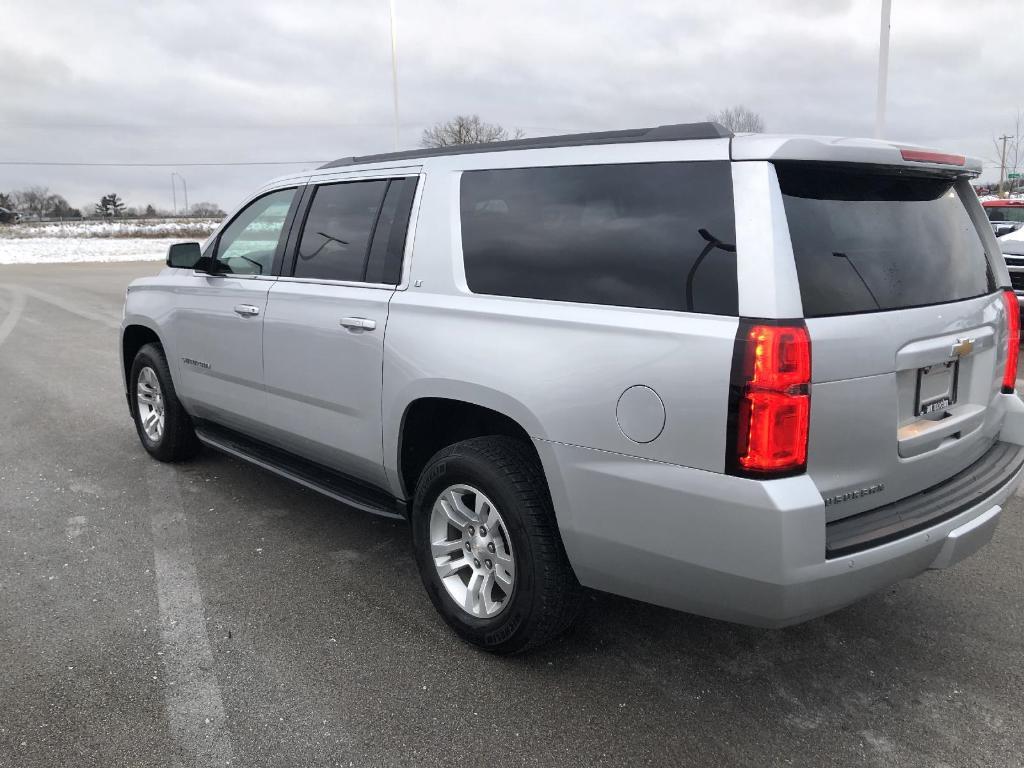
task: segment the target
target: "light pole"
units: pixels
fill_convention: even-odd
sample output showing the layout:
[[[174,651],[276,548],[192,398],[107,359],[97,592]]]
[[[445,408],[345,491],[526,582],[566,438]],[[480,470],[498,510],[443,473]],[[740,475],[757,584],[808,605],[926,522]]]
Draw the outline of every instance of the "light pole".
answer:
[[[398,91],[397,68],[397,43],[395,17],[394,0],[388,0],[391,43],[391,55],[393,90],[394,126],[394,149],[397,151],[399,147],[399,112]]]
[[[881,16],[878,73],[875,134],[875,138],[881,139],[885,129],[885,116],[887,92],[887,81],[891,8],[892,0],[881,0]]]
[[[184,213],[187,217],[189,213],[187,184],[186,179],[179,173],[175,172],[171,172],[172,193],[174,201],[175,213],[177,213],[176,208],[176,195],[174,178],[177,177],[181,182],[183,187],[184,201]]]
[[[1000,177],[998,191],[998,196],[1003,199],[1004,196],[1004,183],[1006,168],[1006,142],[1016,137],[1004,135],[998,138],[1002,143],[1002,148],[1000,166]]]

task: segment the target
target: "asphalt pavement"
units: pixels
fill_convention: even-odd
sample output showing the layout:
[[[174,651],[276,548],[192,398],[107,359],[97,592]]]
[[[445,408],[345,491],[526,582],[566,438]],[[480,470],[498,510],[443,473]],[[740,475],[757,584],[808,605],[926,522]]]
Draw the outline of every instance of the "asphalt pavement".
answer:
[[[436,615],[417,579],[406,524],[370,517],[211,450],[186,465],[161,465],[142,451],[128,415],[118,365],[118,327],[125,286],[132,278],[159,271],[159,263],[0,266],[0,768],[30,766],[556,766],[1024,766],[1024,499],[1011,498],[994,541],[983,553],[947,571],[927,573],[825,618],[779,632],[740,627],[597,593],[587,595],[584,619],[565,639],[524,657],[496,658],[459,643]]]

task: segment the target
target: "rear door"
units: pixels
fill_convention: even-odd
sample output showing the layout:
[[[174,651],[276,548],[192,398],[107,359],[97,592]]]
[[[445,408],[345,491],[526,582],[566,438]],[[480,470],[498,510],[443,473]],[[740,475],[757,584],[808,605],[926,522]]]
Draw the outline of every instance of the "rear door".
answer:
[[[381,407],[383,344],[390,300],[400,280],[406,233],[418,179],[417,175],[388,178],[361,179],[315,185],[303,221],[289,249],[290,267],[270,291],[264,329],[265,381],[268,400],[268,422],[274,433],[274,441],[291,451],[378,486],[386,483],[382,458]]]
[[[939,483],[978,460],[993,445],[1003,417],[998,402],[1006,353],[1006,316],[981,227],[987,227],[979,205],[966,180],[879,166],[798,162],[776,162],[812,351],[811,419],[808,450],[808,471],[826,500],[829,521],[905,497]]]

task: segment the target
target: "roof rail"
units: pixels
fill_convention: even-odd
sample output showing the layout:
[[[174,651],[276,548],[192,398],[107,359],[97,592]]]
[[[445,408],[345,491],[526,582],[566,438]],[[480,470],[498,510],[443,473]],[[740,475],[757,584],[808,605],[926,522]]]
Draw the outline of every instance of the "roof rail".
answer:
[[[320,170],[351,165],[487,152],[589,145],[704,139],[731,138],[733,133],[717,122],[701,122],[697,123],[664,125],[652,128],[584,133],[530,138],[474,144],[469,144],[341,158],[323,165]]]

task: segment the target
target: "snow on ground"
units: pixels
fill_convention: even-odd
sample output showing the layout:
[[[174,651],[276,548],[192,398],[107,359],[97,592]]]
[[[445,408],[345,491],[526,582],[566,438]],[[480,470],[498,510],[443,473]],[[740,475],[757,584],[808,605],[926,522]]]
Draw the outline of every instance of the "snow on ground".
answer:
[[[90,237],[32,237],[28,238],[0,238],[0,264],[17,264],[162,260],[166,258],[167,248],[171,243],[182,242],[182,238],[132,238],[126,237],[112,238]]]
[[[204,237],[214,230],[220,221],[216,219],[189,219],[165,220],[159,219],[143,220],[89,220],[66,222],[22,223],[12,226],[0,227],[0,241],[10,239],[43,237],[48,238],[105,238],[128,237],[185,237],[189,238]]]
[[[215,219],[139,219],[135,220],[89,220],[66,222],[21,223],[13,226],[0,226],[0,264],[14,264],[164,260],[169,245],[176,242],[205,240],[220,222]]]

